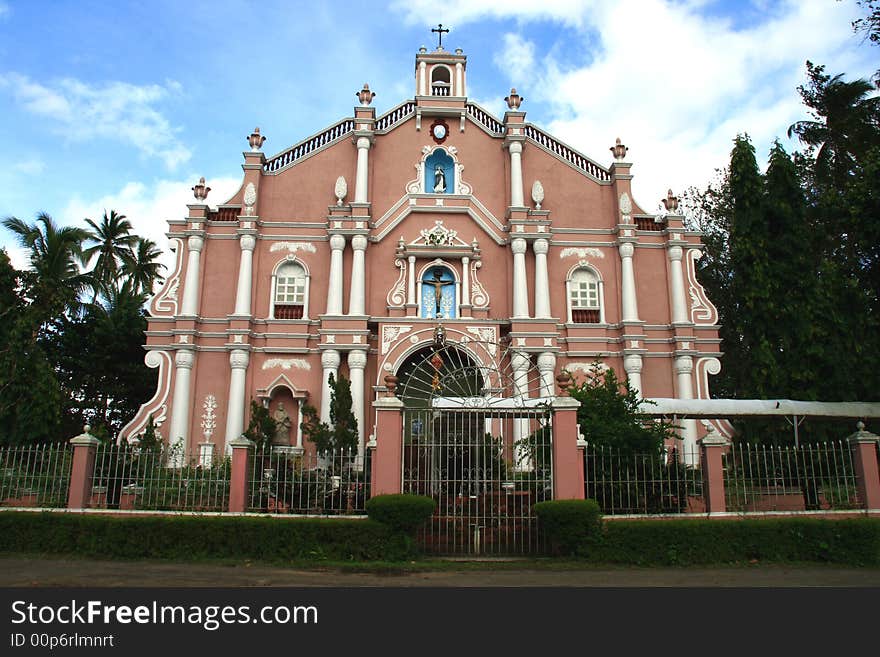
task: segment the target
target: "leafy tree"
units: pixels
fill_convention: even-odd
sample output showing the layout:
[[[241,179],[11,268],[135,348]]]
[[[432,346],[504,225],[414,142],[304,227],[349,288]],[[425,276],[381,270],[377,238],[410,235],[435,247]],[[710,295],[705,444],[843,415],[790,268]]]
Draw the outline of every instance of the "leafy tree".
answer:
[[[638,454],[659,453],[665,441],[676,437],[675,427],[664,421],[656,421],[641,412],[640,406],[644,401],[627,381],[620,382],[613,368],[604,369],[600,363],[594,361],[585,379],[569,388],[570,396],[582,403],[578,410],[578,422],[582,434],[590,445],[614,448],[624,457]]]
[[[161,271],[165,266],[156,260],[162,255],[154,242],[145,238],[137,238],[137,242],[131,250],[123,256],[123,260],[121,272],[126,279],[135,294],[151,294],[154,283],[162,280]]]
[[[303,407],[303,421],[301,425],[301,430],[306,439],[314,443],[319,454],[325,454],[333,452],[356,449],[358,442],[358,430],[357,421],[352,410],[352,403],[350,381],[340,374],[338,380],[331,374],[328,381],[331,396],[330,407],[330,424],[321,421],[317,409],[307,403]]]
[[[250,405],[250,421],[247,429],[243,435],[256,444],[256,448],[258,452],[268,452],[271,448],[273,438],[276,432],[277,424],[267,408],[253,399]]]

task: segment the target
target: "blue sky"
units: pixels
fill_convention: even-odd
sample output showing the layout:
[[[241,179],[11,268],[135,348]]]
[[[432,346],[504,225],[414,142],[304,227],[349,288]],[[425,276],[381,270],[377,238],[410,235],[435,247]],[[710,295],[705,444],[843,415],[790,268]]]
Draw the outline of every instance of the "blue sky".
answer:
[[[775,135],[783,137],[788,124],[804,116],[795,87],[804,80],[804,60],[827,64],[828,72],[867,78],[880,64],[880,51],[852,33],[850,23],[860,12],[854,1],[736,2],[639,0],[595,1],[582,0],[482,2],[478,0],[361,2],[165,2],[0,0],[0,151],[7,166],[0,172],[0,215],[30,220],[42,209],[63,223],[78,223],[111,208],[130,216],[137,230],[165,246],[165,220],[184,216],[192,185],[203,174],[213,190],[208,202],[221,203],[237,188],[246,136],[257,124],[268,138],[264,148],[269,156],[353,112],[356,92],[366,80],[377,93],[374,103],[380,113],[413,96],[413,57],[419,46],[437,44],[429,29],[440,21],[453,30],[443,38],[447,49],[461,47],[468,56],[469,97],[499,116],[511,85],[523,95],[528,118],[605,165],[611,160],[608,148],[619,135],[630,148],[636,200],[652,212],[666,189],[705,185],[716,168],[724,166],[735,134],[749,131],[763,160]],[[9,234],[0,229],[0,246],[8,247],[19,267],[24,263]]]

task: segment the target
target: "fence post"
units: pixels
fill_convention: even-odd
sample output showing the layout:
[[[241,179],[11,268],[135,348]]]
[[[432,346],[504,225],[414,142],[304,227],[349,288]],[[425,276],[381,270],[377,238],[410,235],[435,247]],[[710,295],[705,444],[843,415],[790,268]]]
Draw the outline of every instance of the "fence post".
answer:
[[[728,440],[715,432],[714,428],[710,425],[707,429],[707,434],[697,442],[701,449],[701,457],[704,494],[708,514],[721,513],[726,512],[725,487],[723,473],[723,462],[722,457],[725,449],[729,444]]]
[[[380,398],[373,402],[376,413],[376,429],[375,438],[376,444],[372,461],[371,496],[386,494],[396,494],[401,493],[402,461],[403,402],[394,395],[398,380],[396,376],[389,375],[385,377],[386,389],[385,397]]]
[[[83,434],[78,435],[69,441],[73,448],[73,455],[69,487],[67,508],[76,509],[89,508],[91,500],[96,453],[99,441],[90,434],[90,426],[85,424]]]
[[[585,499],[582,453],[578,444],[579,434],[577,422],[577,410],[580,406],[580,402],[568,396],[568,387],[571,381],[571,376],[564,372],[556,377],[561,394],[554,399],[551,406],[554,414],[552,425],[553,475],[554,485],[553,489],[554,499]]]
[[[232,440],[229,444],[232,449],[232,456],[229,495],[229,513],[242,513],[247,510],[248,494],[248,476],[250,472],[250,457],[255,443],[242,435]]]
[[[853,465],[857,481],[858,491],[860,498],[865,504],[866,511],[880,510],[880,470],[878,470],[877,443],[880,438],[876,435],[867,431],[863,422],[857,422],[857,431],[847,438],[853,455]]]

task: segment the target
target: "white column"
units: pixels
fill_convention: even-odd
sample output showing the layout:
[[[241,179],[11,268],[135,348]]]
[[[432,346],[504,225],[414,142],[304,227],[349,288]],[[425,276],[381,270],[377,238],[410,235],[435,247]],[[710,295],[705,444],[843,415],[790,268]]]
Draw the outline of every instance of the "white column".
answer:
[[[364,450],[365,420],[364,403],[364,371],[367,361],[367,355],[365,350],[353,350],[348,353],[348,363],[349,369],[352,400],[352,410],[357,420],[358,428],[358,454],[363,456]]]
[[[338,375],[338,368],[341,360],[339,351],[333,350],[327,350],[322,352],[321,361],[323,371],[321,395],[320,416],[321,421],[329,424],[330,420],[330,410],[331,394],[329,386],[329,378],[332,373],[335,379]]]
[[[249,361],[249,353],[242,349],[233,349],[229,354],[230,369],[230,382],[226,421],[226,454],[231,452],[230,442],[239,437],[244,431],[244,419],[246,396],[246,373]]]
[[[270,280],[270,299],[269,312],[268,316],[270,319],[274,319],[274,315],[276,292],[277,276],[273,273]]]
[[[511,354],[511,361],[513,372],[514,395],[519,399],[526,399],[528,395],[528,373],[530,366],[530,360],[528,354],[516,351]],[[514,455],[514,466],[516,470],[523,471],[531,470],[533,465],[523,452],[520,441],[529,435],[529,419],[515,419],[513,423],[514,441],[515,446]]]
[[[513,280],[513,311],[512,318],[516,319],[529,318],[528,305],[528,287],[526,277],[526,270],[525,255],[527,248],[527,243],[525,239],[519,238],[514,238],[511,243],[514,261]]]
[[[555,377],[556,357],[553,352],[543,352],[538,356],[537,365],[541,379],[541,398],[555,397]]]
[[[190,388],[191,372],[194,362],[194,351],[190,349],[178,349],[175,354],[175,365],[174,390],[172,405],[171,419],[168,438],[169,445],[173,445],[180,439],[184,447],[185,452],[188,452],[188,434],[190,423]]]
[[[356,142],[357,152],[355,202],[360,203],[364,203],[368,202],[367,192],[368,178],[368,153],[370,146],[370,140],[366,137],[359,137]]]
[[[351,243],[353,250],[353,256],[350,289],[349,311],[349,315],[365,315],[365,250],[367,247],[367,238],[363,235],[356,235],[352,237]]]
[[[182,315],[193,316],[198,314],[199,285],[200,277],[200,254],[204,245],[204,238],[202,237],[193,235],[188,238],[188,256],[187,267],[184,285],[183,299],[180,314]]]
[[[634,247],[632,243],[624,242],[619,245],[619,250],[621,258],[622,298],[622,321],[638,321],[638,313],[634,272],[633,263]]]
[[[535,303],[534,305],[536,318],[551,318],[549,281],[547,255],[549,248],[549,244],[548,240],[542,238],[534,241],[533,246],[535,254]]]
[[[418,88],[417,95],[428,95],[426,89],[426,62],[423,61],[419,63],[418,80]]]
[[[343,287],[343,252],[346,243],[345,236],[335,234],[330,237],[331,256],[330,269],[328,284],[327,305],[326,314],[331,315],[342,315]]]
[[[673,246],[668,249],[668,254],[670,261],[671,280],[670,281],[671,290],[672,320],[673,323],[688,323],[682,264],[683,249],[679,246]]]
[[[642,397],[641,373],[643,368],[643,363],[642,356],[638,354],[627,354],[624,358],[624,368],[631,388],[635,390]]]
[[[677,356],[674,363],[677,379],[676,393],[678,399],[693,399],[693,382],[692,378],[693,368],[693,360],[691,356]],[[683,420],[681,433],[683,454],[681,458],[687,464],[694,464],[698,462],[696,451],[696,420]]]
[[[297,423],[296,430],[297,428],[296,439],[296,447],[301,449],[303,447],[302,442],[302,430],[301,428],[303,420],[303,406],[306,402],[305,398],[300,398],[297,401],[298,410],[297,408]]]
[[[471,303],[470,298],[470,258],[466,256],[461,258],[462,270],[462,285],[461,304],[465,306],[470,306]]]
[[[464,87],[463,74],[463,67],[461,62],[457,62],[455,66],[455,89],[454,94],[457,96],[464,96],[466,95]]]
[[[408,273],[407,296],[407,305],[411,307],[406,311],[409,313],[413,312],[412,306],[416,305],[415,264],[416,260],[415,256],[409,256],[407,261],[408,263]],[[415,314],[418,315],[417,309]]]
[[[510,205],[516,207],[524,207],[523,193],[522,172],[521,160],[522,143],[517,141],[509,143],[510,160],[511,166],[511,200]]]
[[[253,262],[253,252],[256,244],[256,240],[254,236],[249,234],[240,235],[240,244],[241,252],[234,315],[251,315],[251,297]]]

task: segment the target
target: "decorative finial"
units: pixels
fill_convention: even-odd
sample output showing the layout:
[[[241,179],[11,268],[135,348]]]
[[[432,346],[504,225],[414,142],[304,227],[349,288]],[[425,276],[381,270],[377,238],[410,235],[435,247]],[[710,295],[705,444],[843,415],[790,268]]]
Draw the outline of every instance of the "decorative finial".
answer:
[[[624,159],[628,150],[628,147],[622,144],[621,139],[618,137],[615,142],[615,145],[610,148],[616,160],[621,161]]]
[[[566,371],[564,370],[554,378],[556,378],[557,385],[563,395],[568,394],[568,389],[571,383],[571,375]]]
[[[343,201],[348,192],[346,180],[343,176],[339,176],[336,181],[335,186],[334,192],[337,199],[337,206],[343,206]]]
[[[266,139],[266,137],[261,135],[259,127],[255,127],[254,131],[249,135],[247,139],[252,151],[259,151]]]
[[[678,209],[679,205],[679,201],[678,197],[674,196],[672,190],[669,188],[666,199],[660,199],[664,207],[668,212],[673,213]]]
[[[356,97],[357,96],[361,105],[365,106],[369,105],[372,101],[376,94],[369,89],[369,85],[365,82],[361,91],[356,92]]]
[[[859,432],[863,431],[865,430],[865,426],[864,422],[860,420],[860,421],[857,422],[856,427]]]
[[[200,201],[204,201],[211,190],[211,188],[206,186],[205,181],[205,177],[200,177],[199,182],[195,186],[191,188],[193,192],[195,198]]]
[[[518,110],[521,104],[525,100],[517,93],[515,88],[511,88],[510,95],[504,98],[505,102],[507,102],[508,106],[511,110]]]
[[[541,180],[535,180],[533,184],[531,193],[532,199],[535,204],[535,210],[541,210],[541,204],[544,199],[544,189],[540,181]]]
[[[391,375],[385,375],[384,380],[387,392],[387,396],[391,397],[395,397],[395,392],[398,382],[398,377]]]
[[[85,424],[83,428],[83,433],[85,434],[89,434],[91,429],[91,427],[89,424]]]

